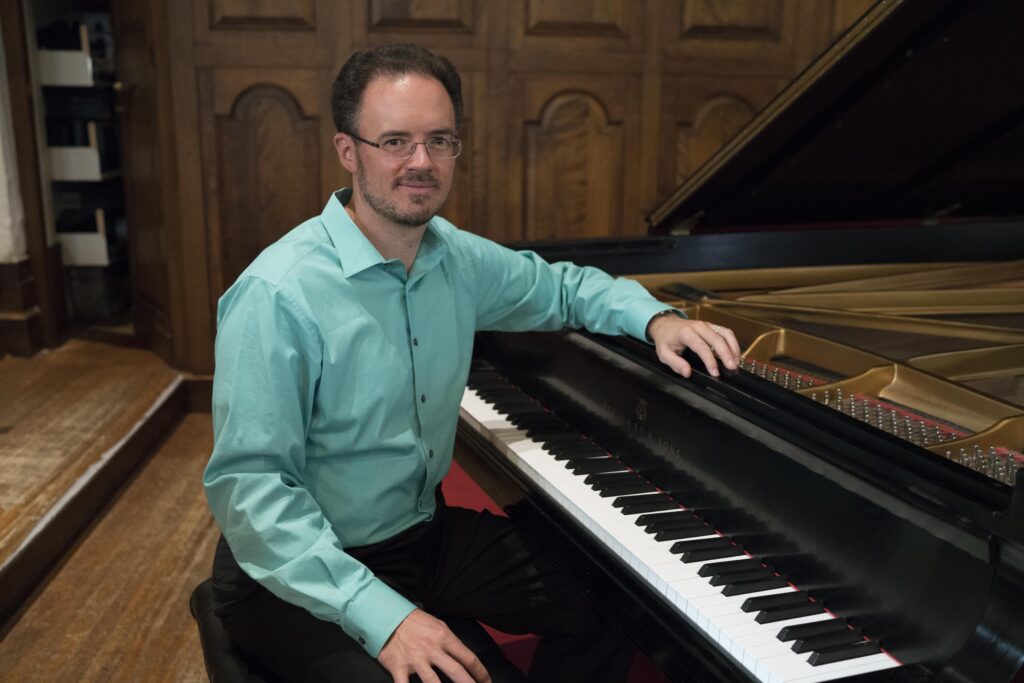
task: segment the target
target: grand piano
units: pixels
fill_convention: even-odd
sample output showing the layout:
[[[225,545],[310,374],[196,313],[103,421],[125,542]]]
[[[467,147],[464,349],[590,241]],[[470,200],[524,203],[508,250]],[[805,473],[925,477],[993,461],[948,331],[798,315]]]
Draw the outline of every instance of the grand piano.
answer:
[[[713,158],[651,214],[649,238],[527,245],[551,260],[570,260],[633,278],[689,316],[734,329],[743,349],[742,368],[712,378],[699,363],[689,381],[670,374],[643,343],[569,330],[556,335],[481,333],[459,423],[457,459],[528,533],[535,536],[673,681],[1024,681],[1024,394],[1024,47],[1024,4],[1016,0],[897,0],[877,4]]]

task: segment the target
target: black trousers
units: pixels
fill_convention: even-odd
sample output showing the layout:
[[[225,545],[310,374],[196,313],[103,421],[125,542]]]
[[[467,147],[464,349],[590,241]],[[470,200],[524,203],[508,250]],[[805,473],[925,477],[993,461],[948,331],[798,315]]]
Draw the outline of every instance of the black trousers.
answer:
[[[540,636],[528,680],[556,683],[625,681],[634,650],[617,629],[608,623],[587,597],[505,517],[448,506],[440,500],[435,518],[376,545],[346,549],[381,579],[430,614],[447,621],[471,618],[510,634],[534,633]],[[214,587],[221,619],[235,644],[252,659],[285,681],[345,681],[390,682],[390,675],[337,625],[314,618],[309,612],[279,599],[242,573],[222,537],[214,565]],[[479,656],[495,682],[523,680],[517,669],[507,662],[483,630],[452,630]]]

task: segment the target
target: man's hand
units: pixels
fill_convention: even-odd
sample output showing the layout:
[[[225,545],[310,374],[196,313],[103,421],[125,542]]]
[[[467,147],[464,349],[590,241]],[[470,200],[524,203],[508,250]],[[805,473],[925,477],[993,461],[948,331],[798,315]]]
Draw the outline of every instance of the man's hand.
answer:
[[[446,624],[417,608],[399,625],[379,654],[378,661],[389,672],[396,683],[408,683],[410,674],[417,674],[423,683],[439,683],[439,678],[432,667],[436,667],[455,683],[490,683],[491,678],[477,656],[459,640],[449,629]]]
[[[734,333],[729,329],[702,321],[683,319],[674,315],[663,315],[655,317],[650,321],[647,332],[650,339],[654,342],[658,358],[675,372],[687,378],[691,376],[691,365],[680,356],[688,347],[701,358],[710,374],[717,377],[719,373],[716,355],[728,369],[737,369],[740,349]]]

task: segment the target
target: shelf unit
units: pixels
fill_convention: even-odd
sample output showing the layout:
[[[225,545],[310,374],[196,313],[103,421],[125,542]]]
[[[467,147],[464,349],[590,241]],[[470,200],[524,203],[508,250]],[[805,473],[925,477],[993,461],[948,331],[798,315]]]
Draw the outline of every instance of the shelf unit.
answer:
[[[46,163],[49,174],[55,233],[61,247],[71,318],[86,320],[108,317],[122,312],[129,305],[128,251],[120,168],[121,154],[118,138],[111,42],[109,38],[109,13],[95,11],[96,3],[92,3],[90,12],[67,17],[37,29],[37,70],[43,98],[46,134]],[[99,36],[91,34],[90,27],[97,27]]]

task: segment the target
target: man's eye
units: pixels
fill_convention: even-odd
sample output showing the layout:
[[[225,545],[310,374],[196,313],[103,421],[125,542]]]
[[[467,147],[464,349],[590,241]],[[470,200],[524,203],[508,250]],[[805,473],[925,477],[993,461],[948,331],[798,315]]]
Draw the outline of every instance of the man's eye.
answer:
[[[380,143],[381,147],[402,148],[407,142],[402,138],[386,138]]]
[[[441,147],[445,146],[449,144],[448,138],[441,136],[432,136],[427,141],[428,145],[435,147]]]

